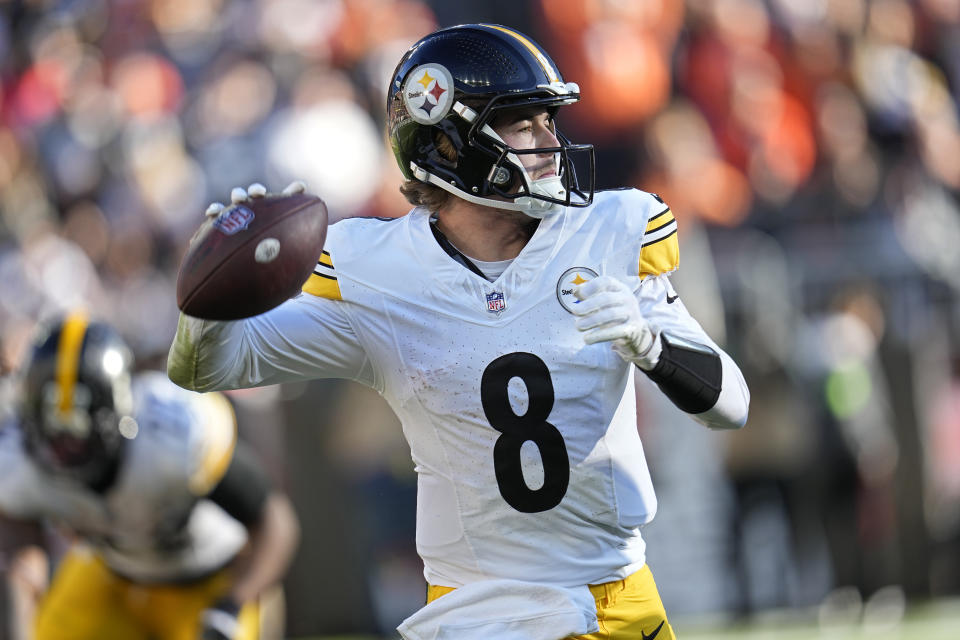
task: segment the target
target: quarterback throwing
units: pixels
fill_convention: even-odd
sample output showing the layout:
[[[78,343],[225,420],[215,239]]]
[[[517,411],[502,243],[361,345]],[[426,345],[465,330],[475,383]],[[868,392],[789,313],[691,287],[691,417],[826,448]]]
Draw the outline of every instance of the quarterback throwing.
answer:
[[[179,384],[195,391],[246,387],[319,377],[342,377],[377,389],[400,418],[418,476],[417,545],[429,586],[428,603],[399,627],[404,638],[642,639],[674,637],[647,563],[640,527],[654,517],[657,502],[637,431],[634,384],[637,374],[651,379],[677,406],[711,428],[737,428],[745,424],[750,396],[738,368],[688,313],[667,278],[678,265],[677,225],[670,208],[655,195],[632,189],[595,192],[592,175],[576,178],[573,159],[579,153],[593,172],[593,146],[569,142],[554,124],[557,111],[580,100],[578,85],[565,81],[547,53],[528,37],[501,25],[473,24],[439,30],[414,45],[400,61],[388,89],[388,135],[406,181],[401,189],[416,208],[398,220],[348,219],[329,227],[325,248],[302,294],[259,316],[234,323],[182,317],[168,358],[168,374]],[[235,201],[264,194],[263,186],[234,190]]]

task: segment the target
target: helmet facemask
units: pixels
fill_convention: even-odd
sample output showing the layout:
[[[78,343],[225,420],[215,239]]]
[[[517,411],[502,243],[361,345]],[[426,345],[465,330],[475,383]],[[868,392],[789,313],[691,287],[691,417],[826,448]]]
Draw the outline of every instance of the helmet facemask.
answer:
[[[566,206],[585,207],[592,203],[595,166],[593,145],[573,144],[553,126],[553,132],[560,146],[519,149],[509,146],[495,130],[491,123],[510,110],[544,107],[552,117],[561,106],[575,102],[579,99],[578,86],[570,83],[559,87],[551,87],[550,91],[540,90],[530,95],[499,95],[489,100],[477,110],[460,101],[454,103],[448,116],[437,125],[450,140],[458,155],[455,161],[446,160],[451,176],[442,171],[429,171],[411,162],[412,173],[420,180],[434,184],[462,198],[477,204],[521,212],[538,219],[560,211]],[[533,181],[521,159],[521,155],[554,155],[555,175]],[[580,187],[571,157],[572,153],[587,153],[589,182],[585,190]],[[467,189],[460,178],[464,172],[457,171],[460,161],[470,161],[482,168],[482,177]]]

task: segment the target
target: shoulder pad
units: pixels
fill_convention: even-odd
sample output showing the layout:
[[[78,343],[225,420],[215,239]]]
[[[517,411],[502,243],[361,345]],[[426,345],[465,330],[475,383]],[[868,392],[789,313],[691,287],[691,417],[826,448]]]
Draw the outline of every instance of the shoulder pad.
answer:
[[[218,392],[200,393],[180,388],[170,381],[165,374],[155,371],[146,371],[138,373],[134,382],[136,405],[136,418],[140,427],[140,433],[132,442],[135,451],[145,459],[138,468],[138,475],[148,478],[158,473],[162,477],[173,473],[194,495],[205,495],[221,480],[232,458],[237,439],[236,420],[232,406],[225,396]]]
[[[343,277],[352,281],[359,273],[366,272],[369,264],[377,263],[378,249],[387,246],[392,246],[394,234],[401,231],[404,225],[400,224],[406,217],[393,218],[371,217],[362,216],[339,220],[328,228],[325,245],[313,272],[301,288],[303,292],[314,296],[335,300],[343,300],[339,278]]]
[[[198,413],[202,421],[199,440],[195,445],[196,455],[194,468],[189,481],[191,492],[198,496],[205,496],[221,481],[233,457],[237,441],[236,419],[231,404],[220,392],[210,392],[198,396],[199,409]]]

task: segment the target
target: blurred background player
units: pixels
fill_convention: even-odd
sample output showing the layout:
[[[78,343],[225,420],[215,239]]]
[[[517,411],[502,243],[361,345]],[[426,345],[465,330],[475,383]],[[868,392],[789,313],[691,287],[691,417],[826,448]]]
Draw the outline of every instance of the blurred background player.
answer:
[[[131,352],[115,329],[75,312],[41,330],[22,371],[19,408],[0,430],[0,503],[3,568],[14,573],[12,582],[20,586],[9,622],[17,636],[41,640],[94,639],[248,640],[261,637],[260,597],[278,585],[298,544],[299,522],[286,496],[271,487],[253,455],[239,442],[233,410],[222,394],[194,394],[175,387],[159,372],[134,373]],[[43,523],[61,525],[76,536],[44,593],[43,561],[17,550],[44,545]],[[40,597],[34,618],[29,601],[31,592]]]
[[[570,143],[553,122],[560,108],[580,101],[580,88],[564,79],[545,51],[524,34],[497,24],[469,24],[436,31],[412,46],[399,62],[388,90],[388,136],[405,180],[401,190],[416,208],[401,219],[349,219],[330,226],[320,263],[299,296],[264,314],[236,322],[199,321],[182,313],[167,371],[177,384],[196,390],[239,388],[320,377],[352,378],[379,391],[400,419],[418,472],[417,543],[428,585],[428,604],[398,627],[404,638],[478,638],[668,640],[675,638],[647,562],[640,527],[653,519],[657,501],[637,430],[634,382],[638,370],[683,411],[711,429],[739,429],[747,419],[749,393],[737,366],[688,312],[667,278],[678,266],[677,224],[669,207],[658,196],[630,188],[594,193],[592,145]],[[234,204],[266,194],[258,183],[231,193]],[[574,156],[585,157],[581,182],[574,171]],[[207,214],[217,216],[225,207],[214,202]]]

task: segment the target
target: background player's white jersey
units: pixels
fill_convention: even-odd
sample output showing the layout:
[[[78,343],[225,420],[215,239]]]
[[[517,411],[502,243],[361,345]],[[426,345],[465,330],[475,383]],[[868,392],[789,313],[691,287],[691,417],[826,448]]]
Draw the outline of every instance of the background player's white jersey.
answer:
[[[218,394],[199,395],[176,387],[161,373],[139,374],[134,380],[136,433],[126,441],[116,483],[101,495],[67,479],[54,477],[38,468],[24,451],[21,431],[13,421],[0,430],[0,510],[14,518],[46,518],[62,523],[98,548],[108,565],[121,575],[143,582],[162,582],[203,576],[227,564],[246,542],[246,529],[213,502],[196,497],[206,495],[219,480],[231,458],[236,441],[234,416],[226,400]]]
[[[638,528],[654,516],[656,500],[636,426],[633,366],[626,363],[606,344],[586,345],[568,308],[577,303],[571,289],[597,275],[610,275],[632,283],[648,321],[672,333],[715,346],[676,300],[664,274],[677,267],[676,223],[667,206],[650,194],[629,190],[599,193],[593,206],[545,218],[526,247],[495,282],[487,281],[451,259],[431,233],[428,211],[417,209],[399,220],[353,219],[330,227],[324,254],[303,295],[266,314],[243,322],[217,323],[183,318],[171,352],[170,375],[181,384],[200,389],[259,385],[307,377],[346,377],[372,386],[385,397],[402,422],[418,475],[417,545],[429,584],[455,586],[493,577],[552,583],[567,586],[600,583],[622,578],[643,566],[646,554]]]

